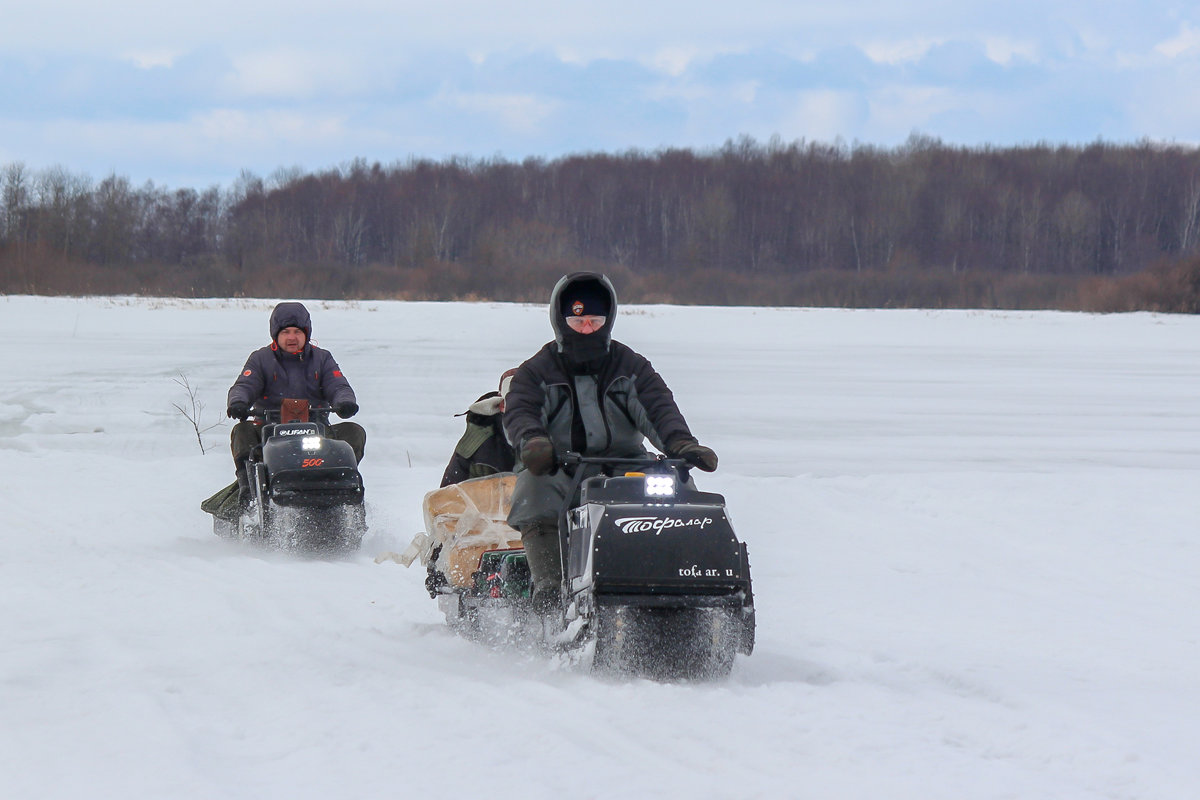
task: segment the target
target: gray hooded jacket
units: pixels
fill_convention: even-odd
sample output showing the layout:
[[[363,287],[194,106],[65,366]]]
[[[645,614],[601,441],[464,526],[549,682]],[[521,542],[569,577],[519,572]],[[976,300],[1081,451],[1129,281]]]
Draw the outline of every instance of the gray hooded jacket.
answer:
[[[274,340],[284,327],[297,327],[303,329],[307,337],[311,337],[311,320],[306,308],[301,303],[290,302],[277,305],[270,318],[271,344],[250,353],[241,373],[229,390],[227,404],[241,401],[258,408],[278,409],[284,399],[307,399],[310,403],[336,405],[343,402],[357,402],[353,390],[329,351],[313,346],[309,339],[300,353],[295,354],[282,351]]]
[[[504,429],[517,452],[530,436],[548,436],[559,455],[569,450],[595,456],[634,457],[646,454],[643,442],[647,437],[656,448],[666,453],[666,442],[692,435],[668,387],[646,358],[610,337],[618,306],[615,291],[606,277],[595,273],[576,273],[562,278],[551,293],[550,316],[556,338],[518,368],[505,403]],[[566,500],[571,477],[560,471],[552,475],[535,476],[518,461],[516,468],[518,475],[508,522],[513,527],[554,521]],[[561,295],[575,283],[587,281],[602,287],[610,299],[606,325],[586,337],[568,328],[560,309]]]

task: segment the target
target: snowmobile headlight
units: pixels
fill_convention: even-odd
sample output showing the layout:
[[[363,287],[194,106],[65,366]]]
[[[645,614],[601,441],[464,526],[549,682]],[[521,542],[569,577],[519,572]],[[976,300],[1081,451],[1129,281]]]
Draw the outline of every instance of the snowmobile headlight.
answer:
[[[673,476],[667,475],[647,475],[645,479],[645,494],[649,497],[671,497],[675,495],[675,480]]]
[[[321,437],[317,436],[307,436],[302,438],[301,445],[302,450],[307,451],[312,451],[319,450],[321,446]]]

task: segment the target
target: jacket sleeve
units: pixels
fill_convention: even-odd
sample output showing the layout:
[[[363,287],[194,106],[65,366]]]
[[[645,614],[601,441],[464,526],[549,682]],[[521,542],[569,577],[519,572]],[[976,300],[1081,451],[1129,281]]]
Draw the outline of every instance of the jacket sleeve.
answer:
[[[354,391],[330,352],[321,350],[322,356],[320,364],[320,377],[323,395],[327,403],[335,406],[343,402],[357,402]]]
[[[543,411],[545,403],[545,391],[542,380],[536,368],[535,356],[522,364],[513,377],[505,402],[503,425],[505,434],[515,451],[519,452],[522,442],[527,438],[534,435],[548,436],[543,417]]]
[[[660,450],[665,450],[665,444],[680,436],[691,437],[691,433],[686,421],[676,403],[670,389],[648,360],[630,350],[635,365],[634,384],[638,399],[654,432],[643,431]]]
[[[469,466],[467,460],[456,452],[452,456],[443,476],[440,486],[445,487],[449,485],[459,483],[467,478]]]
[[[265,390],[265,370],[262,360],[262,350],[256,350],[249,355],[241,372],[229,390],[227,397],[227,406],[239,401],[252,405],[263,397]]]

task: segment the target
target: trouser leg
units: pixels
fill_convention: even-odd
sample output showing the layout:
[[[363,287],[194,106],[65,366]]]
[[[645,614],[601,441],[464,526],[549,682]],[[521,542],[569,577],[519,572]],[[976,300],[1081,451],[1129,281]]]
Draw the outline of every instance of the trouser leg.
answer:
[[[557,525],[553,522],[543,521],[521,527],[522,541],[531,575],[532,593],[535,606],[544,605],[547,610],[558,603],[562,580],[562,570],[560,556],[560,547]]]
[[[249,500],[250,494],[249,478],[245,466],[251,452],[259,443],[260,427],[248,421],[241,421],[233,426],[231,433],[231,447],[235,468],[235,473],[239,491],[239,498],[244,505]]]
[[[365,453],[365,447],[366,433],[363,427],[353,422],[342,422],[331,425],[327,429],[330,437],[349,443],[352,447],[357,461],[361,462]]]

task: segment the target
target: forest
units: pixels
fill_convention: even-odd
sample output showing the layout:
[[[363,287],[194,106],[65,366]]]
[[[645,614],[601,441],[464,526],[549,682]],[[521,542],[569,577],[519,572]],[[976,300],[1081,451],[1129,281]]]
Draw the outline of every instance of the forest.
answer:
[[[116,294],[525,301],[543,302],[557,276],[581,268],[609,273],[624,301],[711,304],[1200,312],[1200,148],[1158,143],[960,147],[916,134],[899,147],[740,138],[708,151],[681,149],[580,154],[554,159],[410,159],[387,165],[357,160],[316,173],[282,168],[265,179],[245,171],[230,187],[186,188],[139,186],[114,173],[98,181],[61,167],[33,171],[20,162],[0,165],[0,292],[11,294]]]

